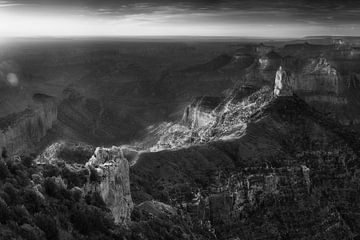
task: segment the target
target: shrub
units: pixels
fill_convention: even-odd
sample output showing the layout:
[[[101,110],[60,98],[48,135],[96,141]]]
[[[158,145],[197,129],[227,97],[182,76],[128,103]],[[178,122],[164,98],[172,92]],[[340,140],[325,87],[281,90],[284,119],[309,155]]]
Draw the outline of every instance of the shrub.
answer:
[[[24,239],[31,240],[43,240],[45,239],[45,235],[44,232],[37,227],[32,226],[29,224],[22,224],[24,225],[20,226],[20,234]]]
[[[4,191],[9,197],[10,202],[14,205],[21,202],[21,197],[18,190],[10,183],[8,182],[4,184]]]
[[[28,174],[26,170],[16,170],[16,173],[15,178],[16,178],[18,183],[22,186],[24,187],[30,184],[30,180]]]
[[[40,211],[43,204],[43,201],[39,195],[32,189],[29,189],[25,190],[23,199],[26,207],[29,211],[33,213],[38,212]]]
[[[67,162],[85,164],[91,157],[95,149],[91,146],[83,144],[67,143],[65,143],[61,148],[59,152],[58,157],[62,159],[66,159]]]
[[[61,172],[58,166],[50,164],[46,164],[45,166],[44,164],[43,176],[46,177],[55,177],[59,176]]]
[[[5,192],[1,190],[0,191],[0,198],[2,198],[7,204],[8,206],[9,204],[10,202],[11,204],[11,200],[8,194]]]
[[[34,182],[36,184],[43,184],[44,180],[41,174],[33,174],[32,173],[31,178]]]
[[[104,202],[102,198],[98,192],[89,192],[85,197],[85,201],[86,199],[87,204],[96,206],[97,207],[104,209],[106,208],[106,204]]]
[[[113,220],[109,214],[94,206],[83,204],[75,204],[72,210],[71,220],[75,228],[81,233],[87,235],[93,232],[101,232],[106,234],[109,233],[109,229],[113,227]]]
[[[61,198],[61,191],[60,187],[55,180],[55,178],[53,177],[47,177],[44,182],[44,186],[46,194],[48,194],[50,196],[57,198]]]
[[[67,181],[69,188],[74,187],[74,186],[81,187],[86,184],[87,180],[87,177],[89,173],[87,169],[85,168],[76,168],[73,166],[66,165],[62,170],[61,173],[62,177]]]
[[[5,239],[3,240],[12,239],[18,239],[15,234],[9,227],[10,226],[5,225],[1,225],[0,223],[0,239]]]
[[[67,187],[63,181],[61,177],[49,177],[45,179],[44,184],[45,193],[52,197],[60,199],[65,199],[63,198],[70,199],[71,199],[71,192],[67,190]]]
[[[8,156],[7,151],[5,147],[2,147],[1,154],[1,158],[5,159],[9,157]]]
[[[23,165],[28,168],[30,168],[32,166],[34,158],[31,156],[23,156],[22,155],[21,160],[22,165]]]
[[[81,188],[77,187],[73,187],[71,190],[71,194],[74,201],[79,202],[81,200],[83,192]]]
[[[21,171],[25,169],[23,165],[21,163],[13,161],[7,161],[7,166],[9,170],[12,174],[17,174],[15,173],[19,170]]]
[[[36,214],[35,217],[35,222],[38,227],[45,232],[46,238],[50,240],[55,240],[59,239],[59,231],[57,227],[56,220],[50,216],[49,215],[41,214]]]
[[[8,168],[4,160],[0,159],[0,179],[3,180],[7,178],[8,177],[10,173]]]
[[[11,208],[12,215],[12,219],[17,223],[20,225],[31,222],[31,216],[28,211],[24,205],[17,205]]]
[[[1,198],[0,199],[0,223],[5,224],[5,223],[10,217],[10,208],[9,210],[8,206],[5,201]]]

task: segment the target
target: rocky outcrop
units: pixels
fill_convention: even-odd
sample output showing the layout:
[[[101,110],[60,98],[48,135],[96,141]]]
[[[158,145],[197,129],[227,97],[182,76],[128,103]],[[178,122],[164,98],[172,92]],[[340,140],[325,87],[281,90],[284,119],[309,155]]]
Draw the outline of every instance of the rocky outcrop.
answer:
[[[134,206],[131,196],[130,189],[129,168],[129,164],[127,160],[124,156],[121,148],[116,147],[108,148],[103,148],[97,147],[94,154],[86,165],[91,170],[90,178],[91,184],[88,185],[88,191],[98,191],[106,205],[111,211],[114,217],[116,223],[120,223],[124,224],[130,221],[131,212]]]
[[[291,76],[280,66],[277,72],[276,73],[275,81],[274,94],[276,96],[290,96],[294,93],[292,93],[291,84]]]
[[[32,150],[36,149],[36,144],[47,134],[47,130],[51,129],[54,124],[57,120],[57,107],[54,99],[50,98],[44,99],[36,99],[33,107],[27,109],[21,112],[12,114],[6,117],[0,119],[0,147],[6,149],[7,153],[10,155],[32,152]]]

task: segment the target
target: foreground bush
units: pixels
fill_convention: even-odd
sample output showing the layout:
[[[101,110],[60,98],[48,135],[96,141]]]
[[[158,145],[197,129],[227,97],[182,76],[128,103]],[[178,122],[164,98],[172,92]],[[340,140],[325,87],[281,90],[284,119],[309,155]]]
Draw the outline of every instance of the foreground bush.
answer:
[[[35,217],[35,222],[38,227],[46,234],[46,238],[49,239],[57,240],[59,237],[59,232],[55,219],[48,215],[42,214],[36,214]]]

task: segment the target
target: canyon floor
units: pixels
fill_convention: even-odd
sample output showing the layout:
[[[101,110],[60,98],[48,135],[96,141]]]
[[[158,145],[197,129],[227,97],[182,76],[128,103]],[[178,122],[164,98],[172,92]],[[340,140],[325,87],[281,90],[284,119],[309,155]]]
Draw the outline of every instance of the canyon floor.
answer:
[[[0,239],[230,239],[360,239],[359,205],[360,187],[360,130],[360,46],[358,38],[337,38],[325,37],[294,40],[239,40],[211,42],[191,41],[171,42],[153,41],[143,42],[90,40],[86,41],[44,40],[13,41],[0,50],[0,151]],[[274,84],[278,81],[287,88],[285,94],[274,93]]]

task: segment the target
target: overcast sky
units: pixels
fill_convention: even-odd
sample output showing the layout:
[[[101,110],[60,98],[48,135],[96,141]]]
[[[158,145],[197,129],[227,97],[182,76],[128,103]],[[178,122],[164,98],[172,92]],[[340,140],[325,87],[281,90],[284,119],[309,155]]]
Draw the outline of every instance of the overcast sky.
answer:
[[[222,36],[279,38],[290,37],[300,37],[318,35],[360,35],[360,1],[345,0],[341,1],[325,0],[277,0],[273,1],[265,0],[197,0],[193,1],[149,0],[0,0],[0,36],[165,36]]]

